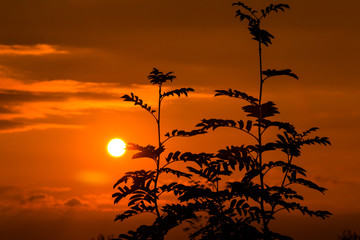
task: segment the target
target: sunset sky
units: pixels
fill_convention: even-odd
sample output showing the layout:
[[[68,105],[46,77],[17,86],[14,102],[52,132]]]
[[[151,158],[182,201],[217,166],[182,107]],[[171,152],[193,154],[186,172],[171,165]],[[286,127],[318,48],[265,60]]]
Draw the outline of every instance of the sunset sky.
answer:
[[[203,118],[227,118],[237,120],[241,118],[241,102],[225,98],[214,98],[214,90],[233,88],[256,95],[258,87],[257,44],[251,39],[245,24],[239,23],[230,0],[34,0],[2,1],[0,12],[0,240],[48,240],[88,240],[102,233],[106,235],[116,234],[142,223],[141,217],[122,223],[113,221],[116,214],[125,209],[126,202],[114,205],[111,197],[113,184],[127,171],[152,167],[147,159],[131,160],[131,151],[119,158],[113,158],[106,151],[107,142],[115,137],[142,145],[156,144],[155,122],[145,111],[121,100],[122,95],[134,92],[151,105],[155,103],[156,90],[146,78],[154,66],[164,72],[173,71],[177,77],[168,88],[191,87],[196,90],[186,98],[170,98],[163,106],[163,134],[176,128],[190,130]],[[274,45],[264,50],[264,68],[291,68],[299,77],[299,81],[286,78],[279,78],[265,84],[264,99],[275,101],[281,113],[280,119],[294,123],[301,131],[316,126],[320,128],[318,135],[330,137],[331,147],[306,147],[299,164],[308,170],[310,178],[328,189],[326,195],[303,190],[307,204],[312,208],[328,210],[335,215],[326,221],[300,216],[281,216],[275,228],[297,240],[314,239],[334,239],[344,228],[360,232],[360,163],[358,142],[360,130],[360,91],[359,57],[360,21],[358,17],[360,2],[356,0],[303,1],[282,1],[291,5],[291,10],[268,19],[266,29],[275,36]],[[200,151],[215,151],[224,146],[246,143],[248,139],[236,133],[222,129],[204,136],[175,140],[167,145],[167,150]],[[263,0],[248,0],[248,5],[264,6],[273,1]]]

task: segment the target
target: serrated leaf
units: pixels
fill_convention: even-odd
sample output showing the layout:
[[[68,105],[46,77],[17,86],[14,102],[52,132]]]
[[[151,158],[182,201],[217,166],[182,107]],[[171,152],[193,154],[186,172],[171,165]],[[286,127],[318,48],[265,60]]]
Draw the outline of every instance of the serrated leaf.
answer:
[[[246,129],[249,133],[252,127],[252,121],[250,120],[248,120],[246,125]]]
[[[153,70],[148,77],[148,78],[152,84],[158,84],[160,85],[168,81],[171,81],[177,77],[173,75],[172,76],[173,72],[169,72],[165,74],[157,69],[155,68],[153,68]]]
[[[269,69],[264,71],[263,70],[263,74],[268,78],[276,76],[289,76],[294,78],[298,80],[298,76],[296,74],[292,73],[292,70],[288,69],[277,70],[273,69]]]
[[[161,98],[166,97],[177,95],[179,98],[182,95],[188,96],[189,91],[190,92],[192,92],[195,90],[192,88],[179,88],[181,89],[177,89],[163,93],[161,96]]]
[[[221,96],[223,95],[231,97],[243,99],[247,101],[252,104],[255,104],[259,102],[259,100],[257,98],[250,96],[247,94],[243,92],[236,90],[228,89],[230,90],[215,90],[216,93],[215,96]]]
[[[244,128],[244,124],[243,120],[240,120],[239,122],[238,120],[239,128],[242,129]]]
[[[131,92],[131,96],[128,95],[124,95],[120,98],[123,98],[125,102],[126,101],[132,102],[135,104],[133,105],[138,105],[147,111],[152,114],[156,111],[151,108],[152,107],[147,104],[144,104],[142,99],[141,99],[137,96],[132,93]]]

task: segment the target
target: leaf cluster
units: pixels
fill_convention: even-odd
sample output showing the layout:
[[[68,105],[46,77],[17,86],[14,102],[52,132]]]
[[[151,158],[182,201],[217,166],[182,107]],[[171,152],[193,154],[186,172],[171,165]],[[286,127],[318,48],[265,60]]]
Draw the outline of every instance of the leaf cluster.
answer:
[[[122,99],[123,97],[124,101],[134,102],[134,105],[138,105],[147,111],[152,114],[156,112],[156,111],[151,108],[152,107],[145,103],[144,103],[142,99],[141,99],[137,96],[132,93],[130,94],[132,95],[128,95],[126,94],[121,97]]]
[[[272,39],[275,37],[267,31],[260,27],[261,21],[272,13],[277,13],[279,10],[283,12],[287,9],[290,9],[289,5],[285,4],[271,4],[264,8],[259,11],[253,9],[242,2],[237,2],[232,5],[238,7],[235,17],[238,17],[240,21],[247,21],[248,25],[248,29],[254,40],[268,47],[272,43]]]
[[[190,131],[178,130],[177,129],[165,134],[166,139],[161,142],[161,136],[158,136],[159,142],[158,146],[149,145],[143,146],[132,143],[127,144],[127,149],[137,152],[133,154],[132,159],[144,158],[151,159],[155,164],[155,169],[147,171],[142,170],[126,172],[113,186],[118,190],[113,195],[115,205],[126,198],[128,201],[128,209],[116,216],[115,221],[122,221],[133,216],[145,213],[149,213],[156,216],[154,223],[151,225],[142,225],[134,231],[130,231],[126,234],[121,234],[118,239],[163,239],[167,231],[188,219],[196,217],[194,210],[195,206],[191,205],[167,204],[163,206],[159,206],[158,201],[161,195],[172,193],[176,195],[175,189],[179,184],[175,182],[168,184],[159,185],[159,177],[164,174],[175,176],[177,178],[191,178],[192,174],[188,172],[178,170],[170,167],[172,163],[181,161],[184,162],[195,162],[200,166],[212,155],[206,154],[195,154],[187,152],[183,153],[178,151],[169,153],[164,159],[161,155],[165,150],[165,142],[174,137],[188,137],[206,133],[199,129]],[[191,88],[183,88],[172,90],[165,92],[161,91],[162,84],[169,81],[172,82],[175,77],[172,72],[164,73],[155,68],[148,77],[151,84],[157,84],[159,88],[158,101],[159,108],[155,116],[156,111],[137,96],[133,94],[123,96],[124,101],[132,102],[141,107],[151,114],[155,119],[157,124],[158,132],[160,132],[160,109],[161,103],[166,97],[175,96],[188,96],[188,93],[195,91]]]
[[[216,118],[204,119],[196,125],[194,130],[188,131],[175,129],[166,133],[163,140],[158,136],[160,146],[129,144],[127,149],[137,151],[132,158],[148,158],[155,162],[156,168],[148,171],[142,170],[128,172],[113,185],[118,190],[113,195],[115,204],[128,198],[128,209],[117,216],[115,220],[122,221],[132,216],[144,213],[150,213],[156,215],[153,224],[139,226],[136,230],[120,235],[118,239],[130,239],[163,240],[169,230],[186,222],[190,225],[189,240],[230,240],[235,239],[258,240],[268,240],[273,239],[288,240],[293,238],[272,231],[268,225],[274,220],[278,212],[286,211],[290,213],[296,211],[311,217],[327,218],[332,214],[327,211],[309,209],[304,203],[304,198],[299,191],[298,185],[324,194],[327,189],[314,182],[307,175],[307,170],[298,164],[304,146],[319,145],[331,145],[329,138],[312,135],[319,129],[314,127],[302,132],[297,130],[291,123],[271,120],[280,113],[274,101],[262,101],[262,88],[265,80],[273,77],[284,76],[298,79],[298,76],[289,69],[262,69],[261,54],[261,45],[269,46],[275,37],[261,27],[261,21],[271,14],[289,9],[288,4],[272,4],[258,11],[241,2],[237,2],[232,5],[237,7],[236,16],[242,21],[247,21],[251,37],[259,43],[260,67],[260,89],[259,97],[254,97],[242,91],[231,89],[215,91],[215,96],[232,97],[246,102],[241,109],[246,115],[245,119],[237,120]],[[211,130],[216,131],[224,127],[234,129],[252,138],[253,142],[236,144],[224,147],[214,153],[197,153],[174,151],[163,157],[165,142],[175,137],[192,137],[207,133]],[[175,77],[172,72],[164,73],[155,68],[148,77],[150,83],[160,85],[158,98],[159,108],[156,117],[153,109],[132,93],[123,96],[124,100],[139,105],[155,117],[160,133],[160,103],[165,97],[187,95],[193,88],[181,88],[161,93],[161,85],[166,82],[172,82]],[[158,201],[163,194],[172,194],[176,201],[159,205]],[[176,181],[160,185],[158,179],[164,174],[173,176]],[[276,171],[281,173],[277,183],[268,180],[269,174]],[[265,152],[275,151],[282,153],[275,159],[265,157]],[[174,163],[181,163],[186,167],[181,170],[170,167]],[[265,141],[264,134],[273,134]]]
[[[153,70],[148,77],[148,80],[149,78],[151,84],[156,84],[160,85],[168,81],[172,81],[171,82],[177,77],[173,75],[173,72],[169,72],[164,74],[164,73],[160,71],[156,68],[153,68]]]

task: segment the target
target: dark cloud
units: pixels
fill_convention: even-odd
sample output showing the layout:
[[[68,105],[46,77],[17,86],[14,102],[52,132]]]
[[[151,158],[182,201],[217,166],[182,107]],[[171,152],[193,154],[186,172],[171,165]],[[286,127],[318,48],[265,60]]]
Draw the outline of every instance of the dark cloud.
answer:
[[[8,120],[0,119],[0,130],[6,130],[16,128],[22,127],[24,126],[24,122],[20,122],[17,120]]]
[[[23,129],[28,126],[47,124],[74,125],[75,120],[70,118],[74,113],[78,114],[81,112],[86,115],[88,110],[93,108],[92,105],[92,101],[105,101],[118,100],[120,103],[120,94],[90,92],[81,91],[79,92],[44,92],[32,91],[12,90],[0,89],[0,113],[5,114],[12,118],[0,119],[0,130]],[[43,109],[34,107],[40,112],[42,116],[37,115],[33,116],[24,115],[24,104],[32,103],[36,103],[39,102],[44,102],[51,103],[50,106]],[[74,105],[78,104],[80,106],[72,110],[65,110],[64,107]],[[85,106],[77,103],[78,100],[87,102]],[[49,111],[56,111],[57,113],[50,114]],[[94,108],[100,108],[96,104]],[[16,114],[13,116],[10,114]]]
[[[46,199],[47,196],[44,194],[34,194],[36,195],[29,196],[27,200],[27,201],[31,202],[39,200]]]
[[[40,81],[46,79],[75,79],[81,81],[108,82],[117,82],[127,85],[131,83],[143,83],[148,72],[153,67],[168,67],[170,71],[185,72],[183,79],[190,83],[217,84],[221,78],[230,83],[236,83],[238,79],[234,77],[240,72],[246,76],[251,63],[256,60],[245,46],[251,43],[245,26],[241,26],[234,17],[235,8],[231,6],[232,1],[202,0],[157,0],[153,1],[103,0],[50,1],[40,0],[28,1],[24,0],[4,1],[4,5],[0,10],[0,36],[3,44],[21,44],[28,45],[42,43],[58,45],[63,49],[69,50],[69,54],[38,56],[2,56],[0,64],[13,68],[24,75],[26,79]],[[303,72],[318,70],[320,75],[329,74],[316,81],[327,81],[335,75],[351,75],[357,72],[350,67],[345,71],[337,69],[338,59],[348,62],[347,67],[357,59],[356,52],[357,44],[353,29],[359,29],[359,23],[349,11],[354,11],[360,3],[353,1],[351,10],[330,0],[326,5],[307,1],[291,3],[291,14],[272,17],[271,32],[276,35],[276,42],[283,47],[274,49],[273,56],[284,56],[288,65],[310,64]],[[194,69],[199,69],[210,74],[194,74]],[[340,35],[334,34],[334,26],[342,30]],[[282,67],[284,63],[282,59],[278,64]],[[322,9],[318,13],[313,9]],[[346,40],[347,44],[338,44]],[[307,61],[310,55],[313,61]],[[277,59],[271,59],[275,64]],[[338,16],[335,22],[334,15]]]
[[[17,102],[15,103],[22,102],[32,102],[51,101],[62,101],[66,99],[66,96],[62,93],[37,92],[26,91],[12,90],[1,90],[0,88],[0,102],[3,103],[12,103]]]
[[[106,0],[102,1],[62,1],[56,0],[50,1],[40,0],[36,0],[29,2],[25,0],[18,0],[5,3],[0,13],[0,20],[2,29],[7,29],[0,34],[2,41],[8,44],[33,44],[41,42],[60,44],[79,44],[83,45],[90,42],[100,42],[105,43],[111,40],[110,35],[113,40],[126,37],[126,33],[130,33],[136,29],[146,29],[156,32],[165,28],[171,28],[175,26],[198,27],[211,26],[212,28],[222,22],[226,22],[221,16],[233,17],[225,10],[232,11],[230,4],[222,4],[219,6],[218,2],[214,0],[201,0],[195,1],[185,0],[173,2],[165,0],[147,1]],[[200,18],[199,15],[207,15]]]
[[[17,189],[13,186],[0,186],[0,196],[10,192],[14,190],[15,189]]]
[[[16,113],[17,111],[6,105],[1,106],[0,104],[0,114],[5,114]]]
[[[66,92],[34,92],[30,91],[8,90],[0,90],[0,103],[6,104],[26,102],[43,102],[45,101],[50,102],[59,101],[63,101],[67,99],[72,98],[99,100],[108,100],[117,99],[120,97],[115,94],[103,93],[81,92],[72,93]],[[13,111],[5,106],[1,107],[8,110],[6,111]]]
[[[73,198],[69,200],[64,204],[65,206],[74,207],[83,205],[83,203],[77,198]]]

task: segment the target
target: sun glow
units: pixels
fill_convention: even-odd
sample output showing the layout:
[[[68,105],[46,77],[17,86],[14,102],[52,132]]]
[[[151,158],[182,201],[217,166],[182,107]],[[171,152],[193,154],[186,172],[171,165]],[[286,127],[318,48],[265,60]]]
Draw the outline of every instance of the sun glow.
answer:
[[[116,138],[110,141],[107,146],[107,149],[110,155],[114,157],[119,157],[123,155],[125,153],[126,149],[126,145],[124,141],[120,139]]]

